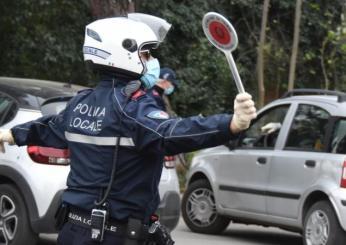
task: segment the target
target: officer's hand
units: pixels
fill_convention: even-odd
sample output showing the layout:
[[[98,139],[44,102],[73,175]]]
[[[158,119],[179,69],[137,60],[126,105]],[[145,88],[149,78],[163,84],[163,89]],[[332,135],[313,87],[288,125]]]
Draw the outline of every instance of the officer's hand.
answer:
[[[230,125],[232,133],[237,133],[248,128],[252,119],[256,118],[257,114],[256,113],[256,109],[251,95],[247,93],[239,93],[236,97],[234,101],[234,114]]]
[[[4,142],[6,142],[10,144],[11,145],[15,144],[14,143],[14,139],[10,130],[6,129],[7,130],[0,130],[0,151],[3,153],[5,153]]]

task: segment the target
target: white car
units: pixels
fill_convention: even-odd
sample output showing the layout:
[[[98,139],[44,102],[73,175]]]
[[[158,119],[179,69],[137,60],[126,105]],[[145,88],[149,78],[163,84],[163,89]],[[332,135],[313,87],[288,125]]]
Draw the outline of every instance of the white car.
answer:
[[[6,154],[0,154],[0,244],[20,245],[25,244],[35,244],[39,233],[56,233],[54,216],[60,204],[62,191],[66,188],[66,181],[69,170],[69,154],[68,150],[34,146],[28,146],[18,147],[5,145]],[[9,129],[14,126],[40,117],[44,115],[57,113],[64,109],[69,98],[84,87],[49,81],[16,78],[0,77],[0,128]],[[165,163],[159,187],[161,201],[158,211],[162,223],[166,225],[172,231],[178,223],[180,202],[178,178],[173,163],[169,161]]]

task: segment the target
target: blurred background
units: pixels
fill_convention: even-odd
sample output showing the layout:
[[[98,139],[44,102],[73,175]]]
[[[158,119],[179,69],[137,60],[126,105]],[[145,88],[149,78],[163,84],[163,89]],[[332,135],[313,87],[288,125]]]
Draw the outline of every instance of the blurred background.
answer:
[[[289,88],[289,81],[292,63],[295,63],[293,82],[293,88],[316,88],[346,90],[346,0],[340,0],[266,0],[262,1],[248,0],[193,0],[163,0],[159,1],[141,0],[82,0],[78,1],[62,0],[1,0],[0,5],[0,46],[2,50],[0,57],[0,76],[12,76],[52,80],[92,86],[94,82],[85,69],[82,58],[82,49],[85,25],[99,18],[124,15],[128,12],[139,12],[151,14],[167,19],[173,26],[168,36],[155,54],[159,59],[162,66],[172,67],[177,73],[179,79],[183,81],[182,87],[171,100],[172,107],[178,115],[184,116],[201,113],[206,114],[230,111],[236,91],[224,54],[210,44],[203,33],[201,22],[204,14],[210,11],[218,12],[230,20],[237,32],[239,40],[238,47],[233,54],[245,87],[255,98],[260,106],[278,97]],[[297,45],[293,46],[296,31]],[[294,48],[297,55],[291,59]]]

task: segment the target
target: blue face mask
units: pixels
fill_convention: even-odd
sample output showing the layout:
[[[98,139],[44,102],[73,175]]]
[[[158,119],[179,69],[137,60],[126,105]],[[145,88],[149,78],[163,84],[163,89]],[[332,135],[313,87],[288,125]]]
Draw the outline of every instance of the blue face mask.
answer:
[[[173,93],[174,91],[174,86],[172,86],[168,87],[168,88],[164,90],[164,94],[167,95],[169,95]]]
[[[152,59],[147,62],[146,63],[146,67],[147,71],[146,72],[140,79],[144,84],[146,88],[150,89],[151,88],[155,85],[159,77],[160,71],[160,66],[159,61],[155,58],[156,59]]]

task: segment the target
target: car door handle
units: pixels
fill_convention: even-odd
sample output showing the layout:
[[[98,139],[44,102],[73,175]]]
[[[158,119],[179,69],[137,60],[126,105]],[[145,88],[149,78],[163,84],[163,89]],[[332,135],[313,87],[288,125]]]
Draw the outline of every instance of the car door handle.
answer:
[[[305,166],[310,168],[314,168],[316,166],[316,162],[313,160],[306,160],[305,162]]]
[[[267,160],[267,158],[263,157],[259,157],[257,160],[259,164],[266,164]]]

